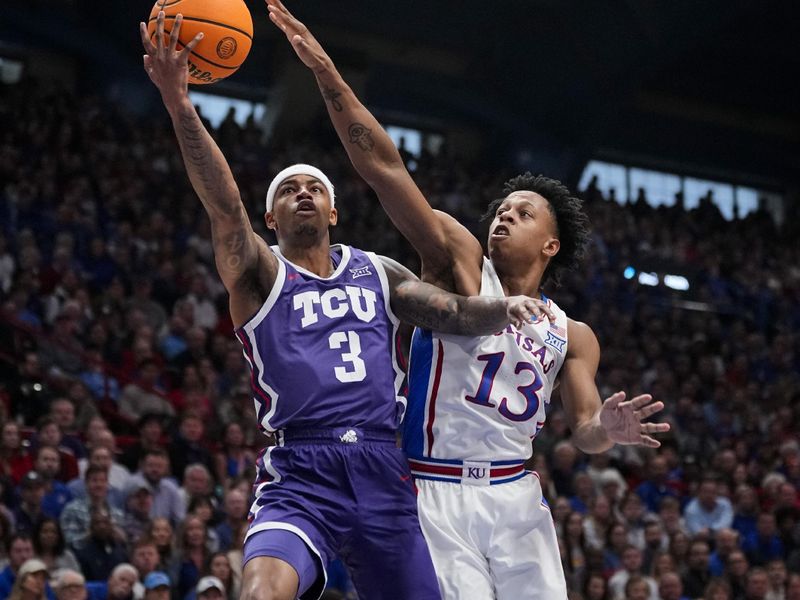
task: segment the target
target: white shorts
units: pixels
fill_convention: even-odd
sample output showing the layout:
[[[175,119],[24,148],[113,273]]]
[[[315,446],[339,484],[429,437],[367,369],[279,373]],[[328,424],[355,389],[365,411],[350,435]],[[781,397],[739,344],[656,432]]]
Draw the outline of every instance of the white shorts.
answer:
[[[431,553],[443,598],[447,600],[563,600],[568,597],[552,515],[543,500],[538,476],[531,474],[510,483],[481,486],[417,479],[420,524]]]

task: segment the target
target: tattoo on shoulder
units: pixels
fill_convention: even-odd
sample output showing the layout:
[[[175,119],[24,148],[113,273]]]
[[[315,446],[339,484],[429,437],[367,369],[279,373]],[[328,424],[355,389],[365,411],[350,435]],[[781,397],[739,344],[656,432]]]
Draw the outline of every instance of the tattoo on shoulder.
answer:
[[[342,94],[334,88],[328,87],[324,87],[323,92],[323,96],[326,101],[330,102],[335,111],[340,112],[344,109],[341,103],[338,99]]]
[[[371,129],[360,123],[351,123],[348,129],[349,137],[349,141],[354,144],[356,144],[363,150],[368,152],[372,151],[374,144],[371,134]]]

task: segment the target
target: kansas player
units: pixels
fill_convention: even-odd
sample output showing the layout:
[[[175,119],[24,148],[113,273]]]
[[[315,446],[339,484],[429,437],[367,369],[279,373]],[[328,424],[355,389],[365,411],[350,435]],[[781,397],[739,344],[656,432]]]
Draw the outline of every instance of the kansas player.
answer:
[[[361,598],[440,599],[431,559],[417,521],[416,500],[409,467],[394,439],[405,405],[397,393],[402,376],[395,359],[398,317],[418,326],[454,333],[487,334],[514,320],[519,325],[540,311],[531,298],[462,298],[423,283],[394,261],[347,246],[330,247],[328,227],[337,224],[333,185],[318,168],[300,164],[286,168],[273,179],[266,198],[266,225],[277,233],[278,245],[271,248],[254,232],[227,163],[202,124],[187,94],[187,56],[199,39],[176,51],[181,19],[177,17],[167,47],[163,46],[164,14],[158,14],[156,44],[151,42],[142,23],[145,70],[159,90],[172,120],[189,177],[211,220],[216,266],[230,297],[230,312],[251,370],[251,382],[260,428],[276,435],[277,445],[260,454],[254,502],[244,552],[243,598],[262,599],[319,598],[325,583],[324,565],[337,554],[345,560]]]
[[[626,402],[622,391],[601,402],[594,380],[599,360],[599,345],[589,326],[569,319],[553,301],[541,295],[548,316],[531,323],[498,329],[496,334],[471,338],[417,329],[411,346],[409,407],[404,430],[404,443],[419,490],[420,520],[433,557],[443,596],[449,599],[564,599],[567,594],[554,527],[535,474],[527,474],[522,465],[531,456],[533,439],[544,424],[546,407],[555,386],[560,383],[562,402],[572,430],[572,442],[587,453],[603,452],[615,443],[659,446],[651,434],[668,430],[668,425],[642,422],[664,406],[645,394]],[[424,281],[464,295],[538,294],[545,281],[555,280],[581,256],[588,237],[587,220],[578,201],[557,181],[525,174],[507,182],[503,197],[490,205],[489,258],[484,257],[480,243],[452,217],[432,209],[414,183],[390,138],[347,86],[316,39],[278,0],[267,0],[271,19],[284,31],[301,60],[315,73],[332,121],[356,169],[375,190],[388,215],[421,255]]]

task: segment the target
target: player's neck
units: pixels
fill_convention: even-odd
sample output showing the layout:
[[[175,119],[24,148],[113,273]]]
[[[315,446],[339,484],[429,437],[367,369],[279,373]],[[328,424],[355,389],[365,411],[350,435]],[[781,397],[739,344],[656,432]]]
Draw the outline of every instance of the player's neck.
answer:
[[[534,269],[529,267],[520,272],[515,272],[511,269],[505,269],[495,264],[495,269],[506,296],[524,295],[538,298],[540,294],[540,290],[542,271],[538,269]]]
[[[330,254],[330,246],[329,239],[326,238],[325,243],[307,247],[282,247],[281,252],[286,259],[308,271],[322,277],[328,277],[333,273],[334,269]]]

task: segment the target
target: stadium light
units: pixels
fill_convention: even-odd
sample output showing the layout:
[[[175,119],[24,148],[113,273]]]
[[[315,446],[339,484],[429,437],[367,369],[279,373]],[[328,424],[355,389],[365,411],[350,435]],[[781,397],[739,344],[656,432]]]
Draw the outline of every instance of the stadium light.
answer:
[[[624,269],[623,274],[624,278],[629,280],[633,278],[636,274],[636,269],[633,267],[629,265]]]
[[[659,278],[656,272],[640,272],[638,278],[639,284],[647,286],[657,286],[659,282]]]
[[[664,276],[663,282],[665,286],[675,290],[681,291],[685,291],[689,290],[690,286],[688,279],[685,276],[668,274]]]

